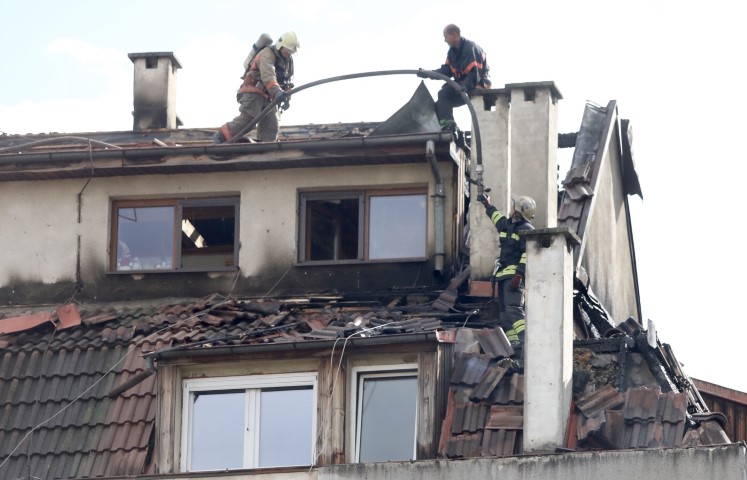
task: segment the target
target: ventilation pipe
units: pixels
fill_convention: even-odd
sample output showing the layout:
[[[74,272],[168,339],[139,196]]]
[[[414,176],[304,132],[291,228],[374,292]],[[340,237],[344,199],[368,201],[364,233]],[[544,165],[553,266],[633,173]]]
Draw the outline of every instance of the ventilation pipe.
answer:
[[[435,153],[435,144],[433,140],[426,141],[426,156],[432,168],[434,177],[436,181],[436,189],[434,197],[435,235],[435,255],[434,276],[441,276],[443,272],[445,253],[444,243],[445,237],[444,204],[445,193],[444,192],[444,181],[439,169]]]

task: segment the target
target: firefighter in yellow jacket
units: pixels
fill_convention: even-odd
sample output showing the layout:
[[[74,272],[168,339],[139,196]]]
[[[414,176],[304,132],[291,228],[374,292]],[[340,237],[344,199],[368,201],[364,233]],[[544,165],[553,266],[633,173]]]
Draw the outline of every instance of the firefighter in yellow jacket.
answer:
[[[257,124],[257,140],[264,142],[273,142],[277,140],[279,128],[279,117],[282,110],[288,107],[288,96],[286,92],[292,88],[293,66],[293,60],[292,55],[301,47],[295,32],[286,32],[272,45],[261,48],[251,61],[243,78],[243,82],[237,93],[240,114],[231,121],[223,125],[213,138],[214,143],[223,143],[236,135],[249,124],[274,100],[279,100],[275,110],[265,115]]]
[[[512,200],[512,209],[508,217],[499,212],[490,202],[490,198],[483,194],[477,199],[484,205],[487,215],[491,220],[499,234],[500,254],[497,261],[493,279],[498,285],[498,292],[501,309],[499,320],[508,339],[512,344],[524,342],[526,323],[524,305],[524,278],[526,266],[526,238],[517,233],[535,228],[530,222],[535,216],[536,204],[532,198],[525,196],[521,196]]]

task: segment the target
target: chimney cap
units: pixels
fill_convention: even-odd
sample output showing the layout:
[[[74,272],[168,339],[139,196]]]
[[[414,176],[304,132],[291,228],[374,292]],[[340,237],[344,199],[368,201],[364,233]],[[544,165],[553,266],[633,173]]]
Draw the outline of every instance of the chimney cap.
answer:
[[[143,58],[154,58],[166,57],[170,59],[175,68],[182,68],[179,62],[172,52],[147,52],[143,53],[129,53],[128,56],[132,61],[134,63],[136,59]]]

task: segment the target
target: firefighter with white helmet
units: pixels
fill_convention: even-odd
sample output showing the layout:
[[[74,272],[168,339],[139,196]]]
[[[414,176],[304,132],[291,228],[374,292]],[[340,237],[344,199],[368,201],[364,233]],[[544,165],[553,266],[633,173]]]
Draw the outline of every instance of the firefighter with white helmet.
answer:
[[[535,215],[536,203],[530,196],[519,196],[512,199],[512,210],[507,218],[490,203],[489,196],[481,195],[477,198],[485,207],[487,215],[491,220],[499,234],[500,252],[491,281],[497,283],[499,300],[501,309],[499,320],[511,344],[517,347],[524,343],[526,323],[524,305],[524,278],[526,266],[526,238],[518,233],[535,229],[531,222]]]
[[[237,93],[240,114],[231,121],[223,125],[213,138],[214,143],[222,143],[232,138],[253,121],[272,101],[277,101],[275,111],[265,115],[257,124],[257,140],[265,142],[273,142],[277,140],[279,129],[279,119],[281,112],[289,107],[289,92],[293,88],[292,79],[294,72],[292,55],[298,52],[300,43],[295,32],[290,31],[285,33],[272,45],[267,45],[264,33],[253,47],[254,53],[245,63],[247,67],[243,77],[243,82]]]
[[[275,45],[276,49],[286,48],[292,53],[296,53],[300,47],[300,44],[295,33],[291,31],[283,34],[278,40]]]

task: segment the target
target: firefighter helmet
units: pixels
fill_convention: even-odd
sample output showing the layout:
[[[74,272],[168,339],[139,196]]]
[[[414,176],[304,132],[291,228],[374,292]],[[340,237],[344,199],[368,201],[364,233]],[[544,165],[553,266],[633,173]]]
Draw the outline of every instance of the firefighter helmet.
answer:
[[[281,37],[277,41],[275,45],[276,49],[279,50],[283,47],[287,49],[292,53],[296,53],[300,47],[300,43],[297,38],[295,32],[291,31],[289,32],[283,33]]]
[[[535,215],[536,206],[536,202],[530,197],[526,196],[520,196],[513,199],[513,205],[514,211],[518,212],[525,220],[529,221],[533,219]]]

